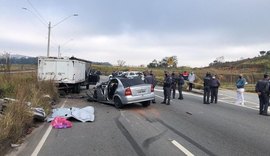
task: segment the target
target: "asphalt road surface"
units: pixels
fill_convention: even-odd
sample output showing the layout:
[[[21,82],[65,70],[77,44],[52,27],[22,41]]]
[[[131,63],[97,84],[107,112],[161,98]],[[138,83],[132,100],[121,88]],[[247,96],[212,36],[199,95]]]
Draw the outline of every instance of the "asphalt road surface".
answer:
[[[94,102],[88,102],[86,98],[79,98],[79,95],[75,95],[68,96],[74,98],[62,98],[57,107],[69,107],[74,106],[78,107],[91,106],[95,107],[95,121],[84,123],[72,120],[73,127],[68,129],[52,129],[49,123],[46,123],[37,128],[31,135],[27,137],[25,143],[16,151],[9,155],[15,155],[28,156],[32,155],[45,156],[182,156],[186,155],[190,156],[194,155],[201,156],[206,155],[215,156],[243,156],[270,155],[270,117],[258,115],[258,110],[257,97],[253,94],[245,94],[247,101],[245,106],[239,106],[234,104],[235,98],[234,92],[226,91],[220,91],[220,101],[216,104],[211,104],[207,105],[202,103],[202,95],[188,92],[184,92],[184,100],[172,99],[171,105],[159,104],[162,102],[163,94],[161,88],[156,88],[155,92],[156,96],[156,104],[151,104],[147,109],[138,104],[129,105],[119,110],[113,106]],[[86,89],[80,94],[85,95]]]

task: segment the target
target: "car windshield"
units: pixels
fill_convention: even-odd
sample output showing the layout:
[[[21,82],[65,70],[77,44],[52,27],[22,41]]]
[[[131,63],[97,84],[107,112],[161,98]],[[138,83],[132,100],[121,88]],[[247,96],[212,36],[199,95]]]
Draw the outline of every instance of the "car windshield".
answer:
[[[137,77],[136,77],[132,79],[127,78],[121,79],[120,80],[125,88],[128,87],[137,85],[144,84],[144,81]]]

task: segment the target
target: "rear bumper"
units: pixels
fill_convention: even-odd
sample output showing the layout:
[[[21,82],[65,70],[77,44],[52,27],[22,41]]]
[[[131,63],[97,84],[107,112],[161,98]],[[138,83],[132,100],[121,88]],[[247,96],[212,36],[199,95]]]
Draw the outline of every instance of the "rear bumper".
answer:
[[[146,101],[150,101],[155,99],[155,94],[153,93],[145,95],[133,96],[126,96],[121,99],[122,103],[125,104],[137,103]]]

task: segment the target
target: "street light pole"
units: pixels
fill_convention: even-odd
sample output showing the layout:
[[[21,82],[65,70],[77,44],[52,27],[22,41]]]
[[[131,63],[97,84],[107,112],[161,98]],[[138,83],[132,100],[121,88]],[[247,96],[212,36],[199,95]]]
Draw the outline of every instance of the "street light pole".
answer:
[[[47,53],[47,57],[49,57],[50,47],[50,37],[51,29],[58,25],[59,24],[63,22],[73,16],[78,16],[78,14],[74,14],[69,16],[68,16],[65,18],[61,20],[57,23],[55,25],[51,26],[51,22],[49,22],[48,29],[48,38]]]
[[[49,22],[48,27],[48,37],[47,50],[47,57],[49,57],[50,49],[50,38],[51,26],[51,22]]]
[[[47,57],[49,57],[50,53],[50,41],[51,29],[58,25],[59,24],[63,22],[73,16],[78,16],[78,14],[73,14],[71,15],[66,17],[61,20],[57,23],[55,25],[51,26],[51,22],[48,23],[48,35],[47,50]],[[47,23],[45,19],[44,21],[44,19],[37,11],[38,15],[33,12],[27,8],[24,7],[21,9],[29,11],[31,13],[37,17],[41,22],[42,23],[46,26],[46,22]]]

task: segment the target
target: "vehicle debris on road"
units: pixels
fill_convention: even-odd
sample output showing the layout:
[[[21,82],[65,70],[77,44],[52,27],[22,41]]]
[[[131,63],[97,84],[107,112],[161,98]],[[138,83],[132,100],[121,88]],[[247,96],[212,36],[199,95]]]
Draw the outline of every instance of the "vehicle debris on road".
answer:
[[[30,106],[31,111],[33,115],[33,119],[35,119],[41,121],[45,121],[45,120],[47,116],[44,109],[39,107],[31,107],[32,103],[31,105],[31,102],[25,102],[25,103],[29,108]],[[0,113],[4,112],[5,108],[6,110],[7,105],[13,102],[19,101],[17,99],[9,98],[3,98],[5,99],[0,99]]]
[[[53,118],[59,117],[63,117],[67,119],[72,118],[74,118],[79,121],[83,122],[92,121],[90,122],[94,121],[95,117],[94,112],[94,107],[90,106],[86,106],[88,107],[80,108],[75,107],[67,108],[59,108],[53,109],[53,112],[51,116],[47,118],[47,122],[50,122],[55,119]]]

